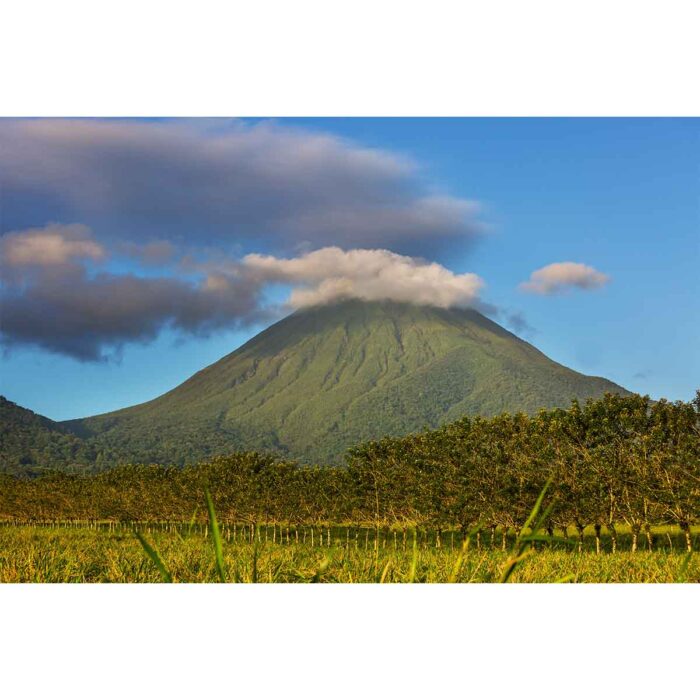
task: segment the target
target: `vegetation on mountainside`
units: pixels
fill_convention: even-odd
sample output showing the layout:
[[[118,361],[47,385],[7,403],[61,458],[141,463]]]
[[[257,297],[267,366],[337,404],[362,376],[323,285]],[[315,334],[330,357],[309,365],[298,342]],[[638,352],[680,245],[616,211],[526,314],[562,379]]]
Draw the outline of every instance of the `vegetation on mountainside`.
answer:
[[[123,410],[64,424],[94,449],[97,469],[129,461],[185,464],[240,450],[268,451],[308,463],[341,463],[345,450],[364,441],[434,428],[467,415],[496,415],[505,411],[534,413],[541,408],[566,407],[573,398],[601,397],[606,390],[625,396],[628,392],[605,379],[581,375],[548,359],[544,354],[472,309],[445,309],[388,302],[348,302],[300,311],[271,326],[236,351],[198,373],[178,387],[153,401]]]
[[[71,468],[86,469],[93,464],[96,456],[93,448],[60,424],[17,405],[0,395],[0,472],[36,476],[49,470]]]

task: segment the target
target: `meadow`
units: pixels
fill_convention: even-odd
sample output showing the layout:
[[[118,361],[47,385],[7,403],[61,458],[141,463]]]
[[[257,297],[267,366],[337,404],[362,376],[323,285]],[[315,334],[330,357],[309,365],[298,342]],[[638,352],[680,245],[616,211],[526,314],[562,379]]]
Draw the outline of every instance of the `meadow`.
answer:
[[[518,536],[509,533],[504,551],[502,533],[497,532],[492,545],[489,532],[463,541],[460,532],[442,532],[438,546],[437,532],[359,529],[350,527],[320,528],[236,528],[220,526],[221,571],[217,564],[216,544],[209,524],[149,524],[65,523],[61,525],[0,525],[0,582],[90,583],[155,583],[170,579],[174,582],[291,583],[489,583],[501,581],[510,563],[517,558]],[[646,544],[632,553],[630,532],[622,526],[618,531],[617,551],[613,553],[608,533],[602,533],[600,554],[596,550],[595,533],[587,530],[581,552],[577,540],[564,540],[564,532],[556,532],[554,542],[531,542],[507,580],[513,583],[576,582],[585,583],[665,583],[700,582],[700,554],[685,552],[685,537],[676,527],[652,527],[652,550]],[[137,537],[138,531],[167,571],[167,579]],[[700,538],[700,529],[694,528],[695,549]]]

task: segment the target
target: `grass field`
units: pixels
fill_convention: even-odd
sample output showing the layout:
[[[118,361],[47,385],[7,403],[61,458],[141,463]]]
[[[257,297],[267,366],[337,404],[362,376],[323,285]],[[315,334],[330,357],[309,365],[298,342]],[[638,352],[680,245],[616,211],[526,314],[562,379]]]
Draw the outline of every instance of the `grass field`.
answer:
[[[414,540],[411,532],[405,543],[402,533],[384,532],[375,540],[375,531],[333,528],[330,546],[326,528],[316,529],[312,544],[310,530],[294,531],[276,530],[259,531],[251,543],[249,533],[222,527],[220,574],[209,526],[187,527],[147,525],[139,527],[148,544],[154,548],[173,582],[215,582],[224,579],[231,582],[285,583],[295,582],[382,583],[405,582],[497,582],[514,556],[515,538],[511,535],[504,552],[499,532],[491,548],[486,532],[479,543],[473,538],[465,551],[456,533],[443,533],[438,548],[434,534],[424,533]],[[68,527],[26,526],[0,526],[0,582],[160,582],[164,577],[131,529],[108,526],[72,526]],[[576,543],[540,544],[516,564],[510,582],[700,582],[700,554],[686,555],[682,534],[673,528],[654,528],[654,550],[644,541],[637,552],[629,551],[629,534],[622,531],[617,552],[611,554],[609,541],[604,533],[601,554],[596,553],[593,537],[587,533],[583,551],[578,553]]]

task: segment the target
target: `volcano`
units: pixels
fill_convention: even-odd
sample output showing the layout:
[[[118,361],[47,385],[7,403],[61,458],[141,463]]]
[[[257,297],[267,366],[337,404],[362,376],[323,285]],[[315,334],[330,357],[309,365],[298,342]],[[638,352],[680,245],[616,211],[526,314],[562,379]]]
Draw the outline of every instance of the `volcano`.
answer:
[[[267,328],[238,349],[199,372],[173,390],[149,402],[99,416],[64,422],[64,426],[92,443],[102,459],[184,463],[235,450],[268,450],[309,463],[339,463],[347,448],[365,440],[405,434],[441,425],[467,415],[494,415],[505,411],[535,413],[539,408],[567,407],[574,398],[598,397],[607,392],[630,393],[604,378],[583,375],[556,363],[531,345],[472,309],[446,309],[391,302],[350,301],[300,310]]]

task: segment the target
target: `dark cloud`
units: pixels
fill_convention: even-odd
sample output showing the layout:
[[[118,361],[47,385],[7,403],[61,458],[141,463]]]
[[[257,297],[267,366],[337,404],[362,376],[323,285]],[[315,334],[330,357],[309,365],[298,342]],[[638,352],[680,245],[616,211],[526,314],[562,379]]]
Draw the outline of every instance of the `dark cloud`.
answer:
[[[343,298],[388,299],[447,307],[468,305],[490,314],[499,314],[496,308],[479,300],[482,280],[473,273],[456,274],[438,264],[382,250],[325,248],[288,259],[252,253],[240,259],[222,257],[202,263],[187,260],[167,269],[168,275],[158,277],[108,271],[113,258],[111,251],[96,242],[88,226],[52,224],[43,228],[12,232],[0,239],[1,254],[0,338],[5,346],[32,345],[83,360],[101,360],[118,353],[126,342],[151,342],[166,326],[186,334],[207,334],[215,330],[245,325],[268,318],[283,309],[327,303]],[[171,248],[158,244],[117,246],[118,252],[140,260],[145,265],[171,257]],[[288,284],[291,291],[286,303],[275,310],[265,303],[264,293],[269,284]]]
[[[91,120],[41,119],[0,121],[0,149],[4,158],[0,176],[5,221],[14,227],[42,225],[48,218],[78,220],[119,229],[119,235],[137,243],[160,238],[186,245],[215,244],[225,246],[243,243],[248,251],[293,252],[327,246],[383,248],[433,257],[440,246],[449,243],[467,245],[480,233],[474,202],[428,191],[422,183],[415,165],[391,152],[360,147],[329,135],[287,128],[266,121],[253,125],[231,121],[138,122],[130,120]],[[36,213],[32,200],[47,212],[43,221],[25,220]]]
[[[505,325],[509,328],[516,334],[529,336],[535,334],[536,330],[527,322],[522,312],[517,311],[515,312],[506,313],[505,318]]]
[[[83,360],[101,360],[118,353],[125,343],[152,341],[165,327],[187,334],[206,334],[220,328],[232,328],[271,317],[263,295],[272,280],[251,262],[267,255],[278,266],[302,266],[299,275],[278,279],[294,288],[289,303],[305,299],[310,303],[347,296],[427,299],[440,305],[472,303],[478,307],[479,278],[470,274],[456,275],[439,265],[399,254],[422,255],[433,259],[448,246],[468,246],[481,232],[475,203],[430,190],[413,163],[393,153],[361,147],[326,134],[286,128],[272,122],[248,123],[216,120],[170,121],[35,119],[0,121],[2,217],[0,339],[5,346],[32,345]],[[321,274],[313,265],[332,247],[333,264]],[[45,224],[58,220],[84,222],[79,224]]]
[[[81,360],[102,360],[119,351],[126,342],[151,342],[166,326],[186,334],[204,335],[221,328],[231,328],[266,318],[267,312],[260,303],[260,285],[244,278],[206,276],[195,281],[170,277],[144,277],[131,274],[115,274],[105,271],[89,272],[82,258],[105,260],[106,254],[101,247],[94,247],[89,229],[53,225],[42,229],[14,233],[2,241],[3,263],[0,269],[2,284],[0,291],[0,338],[5,346],[32,345]]]
[[[128,342],[149,342],[156,338],[164,327],[171,327],[184,333],[205,335],[220,328],[230,328],[264,318],[254,294],[245,288],[221,291],[194,286],[178,280],[165,278],[141,278],[130,275],[117,276],[103,273],[91,279],[80,273],[57,278],[45,278],[22,293],[4,294],[1,333],[6,346],[28,344],[84,360],[102,360]]]
[[[168,264],[173,262],[177,254],[177,249],[172,243],[166,240],[157,240],[142,244],[127,241],[121,244],[117,247],[117,251],[128,257],[133,258],[145,265],[151,265],[155,266]]]

